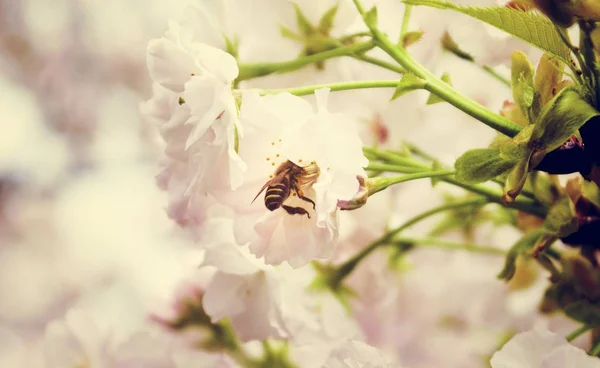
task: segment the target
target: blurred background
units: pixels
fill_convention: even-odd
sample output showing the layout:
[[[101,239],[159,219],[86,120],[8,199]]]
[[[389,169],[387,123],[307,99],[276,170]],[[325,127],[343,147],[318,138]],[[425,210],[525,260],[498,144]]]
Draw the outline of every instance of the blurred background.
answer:
[[[145,63],[145,49],[149,39],[162,36],[167,27],[169,17],[179,17],[188,1],[178,1],[176,5],[164,0],[137,1],[55,0],[0,0],[0,207],[0,325],[22,335],[42,333],[47,321],[63,316],[68,306],[85,302],[93,290],[113,290],[117,281],[122,295],[142,295],[162,290],[172,291],[171,277],[180,267],[176,254],[169,260],[169,250],[176,249],[179,241],[171,232],[172,226],[164,213],[165,197],[156,187],[154,178],[161,151],[159,138],[154,126],[141,122],[139,104],[151,96],[151,85]]]

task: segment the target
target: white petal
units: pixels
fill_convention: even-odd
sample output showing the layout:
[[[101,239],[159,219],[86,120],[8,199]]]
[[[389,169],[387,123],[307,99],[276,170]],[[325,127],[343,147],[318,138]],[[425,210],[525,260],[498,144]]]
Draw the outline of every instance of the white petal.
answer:
[[[279,285],[270,272],[259,272],[251,278],[248,282],[243,301],[245,308],[244,312],[233,318],[232,323],[238,335],[243,341],[256,340],[263,340],[267,338],[281,338],[286,336],[281,327],[283,323],[279,309],[278,289]]]
[[[282,209],[273,212],[269,212],[255,224],[256,237],[250,245],[250,250],[259,257],[263,256],[267,264],[276,265],[286,261],[293,267],[297,268],[305,265],[313,259],[326,257],[333,247],[329,230],[315,226],[315,218],[308,219],[306,215],[289,215]]]
[[[85,353],[81,345],[78,340],[67,327],[64,323],[56,321],[50,323],[46,329],[44,345],[44,350],[46,358],[47,368],[60,368],[69,367],[86,366],[88,361]]]
[[[203,299],[203,306],[205,311],[211,318],[214,323],[226,317],[232,317],[242,312],[245,307],[244,301],[246,292],[248,288],[249,279],[253,276],[244,276],[228,274],[219,271],[212,279],[206,290]]]
[[[231,55],[222,50],[202,43],[193,44],[193,51],[195,54],[196,62],[223,83],[229,84],[239,75],[239,70],[235,58]]]
[[[327,107],[328,97],[330,92],[330,88],[320,88],[322,89],[315,90],[314,94],[315,93],[317,105],[317,109],[319,112],[326,111],[327,111]]]
[[[154,39],[149,42],[147,49],[147,64],[151,78],[165,88],[175,92],[183,92],[185,83],[191,78],[191,73],[197,73],[198,69],[195,65],[193,60],[188,53],[187,53],[171,41],[165,38]]]
[[[260,270],[260,266],[261,262],[257,259],[244,247],[231,243],[223,243],[218,246],[207,251],[202,265],[208,265],[217,267],[220,271],[235,275],[247,275],[252,274]]]
[[[228,86],[218,81],[214,76],[207,75],[205,76],[197,76],[189,80],[185,85],[184,97],[187,103],[190,107],[190,114],[195,118],[189,120],[188,123],[194,122],[194,130],[190,135],[186,143],[186,149],[202,138],[208,129],[223,112],[225,110],[227,97],[232,95]]]
[[[556,349],[544,359],[539,368],[562,368],[566,367],[589,368],[596,368],[600,367],[600,359],[597,357],[590,356],[583,350],[571,345],[566,345]]]
[[[537,329],[531,331],[520,333],[515,336],[498,351],[493,355],[490,363],[493,368],[533,367],[538,367],[541,363],[553,350],[566,344],[566,340],[561,336],[546,330]]]

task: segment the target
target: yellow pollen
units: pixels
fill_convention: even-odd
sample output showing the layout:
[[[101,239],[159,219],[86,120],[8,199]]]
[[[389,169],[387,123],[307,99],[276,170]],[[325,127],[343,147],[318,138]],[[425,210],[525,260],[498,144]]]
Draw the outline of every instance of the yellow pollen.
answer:
[[[275,162],[272,162],[272,166],[276,165],[275,164]]]
[[[268,161],[271,159],[268,157],[265,159]]]
[[[277,152],[276,157],[280,157],[280,153],[279,155]]]
[[[275,143],[275,142],[271,142],[271,143],[274,147]]]
[[[195,73],[192,72],[190,75],[193,76],[195,76]]]
[[[283,141],[281,140],[283,139],[279,138],[279,142]]]

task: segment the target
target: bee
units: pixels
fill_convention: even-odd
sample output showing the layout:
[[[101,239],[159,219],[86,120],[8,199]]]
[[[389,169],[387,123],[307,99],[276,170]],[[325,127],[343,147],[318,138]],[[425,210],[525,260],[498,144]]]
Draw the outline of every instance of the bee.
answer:
[[[290,215],[298,214],[302,215],[306,214],[310,218],[308,211],[301,207],[296,207],[285,205],[284,203],[292,193],[295,193],[300,199],[309,203],[315,208],[315,202],[305,196],[304,195],[303,189],[315,182],[319,174],[319,170],[317,165],[313,163],[304,167],[299,166],[288,160],[278,166],[272,178],[265,183],[252,202],[253,203],[260,194],[266,189],[264,202],[267,209],[273,211],[281,207]]]

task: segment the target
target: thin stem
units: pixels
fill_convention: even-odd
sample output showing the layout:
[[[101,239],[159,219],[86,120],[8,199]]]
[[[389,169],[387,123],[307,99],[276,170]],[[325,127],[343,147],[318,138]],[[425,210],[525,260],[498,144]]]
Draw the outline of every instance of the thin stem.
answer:
[[[413,153],[422,158],[426,160],[432,161],[432,162],[437,160],[434,156],[426,152],[412,143],[404,141],[403,144]]]
[[[460,182],[452,178],[441,178],[442,181],[461,187],[466,190],[486,196],[494,202],[507,207],[513,208],[544,218],[546,214],[546,209],[539,204],[532,193],[527,193],[523,196],[519,196],[515,202],[507,206],[503,200],[503,194],[500,189],[494,188],[481,184],[473,185]],[[363,147],[363,151],[367,154],[384,160],[392,164],[384,164],[370,163],[368,167],[374,170],[391,172],[408,173],[427,171],[431,170],[431,165],[426,163],[419,162],[411,158],[388,152],[382,151],[368,147]]]
[[[334,83],[323,84],[283,89],[263,90],[259,92],[262,94],[273,94],[287,92],[297,96],[301,96],[313,94],[315,90],[323,88],[330,88],[331,91],[338,91],[359,89],[382,88],[396,88],[400,80],[375,80],[373,81],[357,81]]]
[[[471,192],[485,196],[491,201],[506,207],[516,209],[536,216],[542,219],[546,217],[547,209],[534,199],[520,196],[511,204],[506,204],[503,199],[503,195],[502,190],[481,184],[466,184],[451,178],[441,178],[441,180],[460,187]]]
[[[600,355],[600,342],[597,342],[590,351],[589,355],[593,356],[597,356]]]
[[[590,34],[594,28],[594,24],[589,24],[585,21],[579,21],[580,35],[580,48],[585,64],[584,70],[589,79],[592,95],[593,93],[593,102],[597,107],[600,102],[600,97],[597,90],[598,89],[599,77],[596,65],[596,54],[594,50],[594,45]]]
[[[307,65],[327,60],[332,58],[344,56],[350,56],[363,53],[375,47],[375,43],[371,40],[365,42],[353,44],[348,46],[342,46],[326,51],[307,56],[300,57],[296,59],[282,62],[247,63],[240,63],[239,68],[240,72],[235,82],[238,82],[275,73],[281,73],[293,71],[301,68]]]
[[[572,44],[568,35],[565,29],[557,25],[554,26],[556,30],[564,44],[568,47],[578,60],[579,66],[580,68],[584,68],[585,64],[584,65],[583,59],[579,51],[579,49]],[[580,84],[583,84],[581,78],[581,70],[576,69],[575,65],[568,63],[570,68]]]
[[[570,333],[566,336],[566,340],[570,342],[587,332],[593,328],[593,326],[587,325],[583,325]]]
[[[353,0],[356,8],[360,15],[364,17],[365,13],[365,12],[364,8],[360,2],[360,0]]]
[[[400,32],[398,43],[398,45],[403,45],[404,37],[407,33],[411,15],[412,5],[405,5],[405,7],[403,19]]]
[[[392,63],[363,54],[360,54],[352,56],[356,59],[364,61],[371,64],[379,66],[385,69],[386,69],[402,74],[406,72],[406,70],[400,66]]]
[[[424,212],[410,219],[400,226],[388,232],[348,260],[339,267],[333,280],[334,287],[338,287],[346,276],[347,277],[362,260],[379,247],[390,242],[398,233],[427,218],[436,214],[458,208],[485,204],[489,202],[486,198],[478,198],[464,201],[446,204],[439,206]]]
[[[419,173],[424,170],[415,167],[395,165],[389,164],[371,163],[364,169],[368,170],[380,172],[392,172],[409,174],[412,173]]]
[[[470,115],[496,130],[511,137],[515,136],[522,128],[510,120],[500,115],[493,113],[478,103],[464,96],[442,80],[436,77],[407,53],[405,49],[394,44],[390,40],[385,34],[376,27],[372,26],[365,22],[370,29],[375,39],[377,45],[407,70],[425,81],[425,89],[436,95],[466,113]],[[355,5],[364,18],[364,10],[359,0],[354,0]]]
[[[357,32],[355,33],[349,34],[341,37],[337,39],[340,43],[343,43],[347,41],[350,41],[355,38],[360,37],[366,37],[370,36],[370,32]]]
[[[419,172],[411,174],[395,177],[389,178],[387,177],[383,178],[379,178],[375,181],[375,185],[369,187],[369,196],[387,188],[392,185],[423,178],[428,178],[448,176],[454,174],[454,170],[438,170],[434,171]]]
[[[481,66],[481,68],[494,78],[502,83],[507,86],[510,87],[512,86],[511,81],[498,73],[492,67],[485,65]]]
[[[433,247],[446,250],[463,250],[476,253],[492,254],[497,255],[506,255],[506,251],[495,247],[487,246],[483,246],[472,244],[448,241],[430,237],[420,238],[415,238],[399,237],[393,239],[393,242],[398,244],[407,243],[424,247]]]

